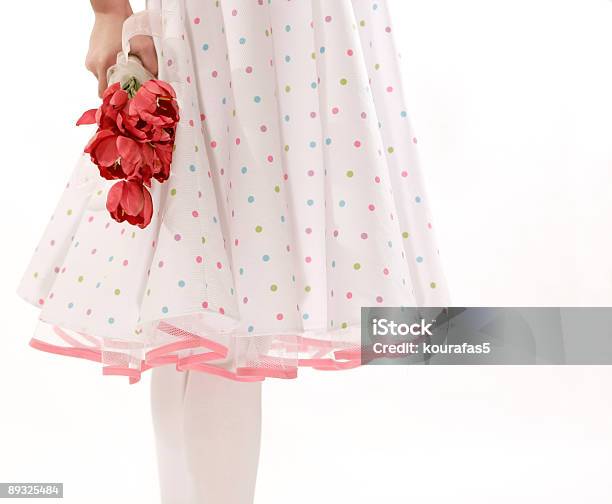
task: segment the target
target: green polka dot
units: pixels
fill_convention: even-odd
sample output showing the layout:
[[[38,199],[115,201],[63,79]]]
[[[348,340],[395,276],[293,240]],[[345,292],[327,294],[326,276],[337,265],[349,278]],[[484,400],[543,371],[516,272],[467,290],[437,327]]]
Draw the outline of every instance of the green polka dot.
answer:
[[[114,294],[117,296],[119,296],[121,293],[120,288],[119,290],[118,288],[114,290]]]
[[[36,273],[33,273],[33,277],[36,278],[38,278],[38,274],[39,276],[38,272],[34,272]]]
[[[274,189],[275,192],[278,193],[280,192],[280,186],[276,185]]]
[[[348,84],[348,80],[346,78],[342,78],[340,81],[340,83],[342,86],[346,86]]]
[[[285,87],[285,91],[286,93],[290,93],[292,89],[290,85],[288,85]]]
[[[357,271],[361,269],[361,267],[360,263],[355,263],[353,266],[353,268]]]
[[[73,212],[72,209],[68,209],[67,211],[67,215],[70,216],[71,216]]]
[[[405,239],[406,239],[410,236],[408,232],[407,233],[406,231],[402,233],[402,237]]]
[[[276,284],[272,284],[270,287],[270,289],[272,292],[276,292],[278,290],[278,286]]]
[[[172,190],[171,188],[170,194],[171,196],[175,196],[177,194],[177,190],[173,188]]]
[[[83,282],[84,278],[83,276],[79,276],[78,278],[78,282],[81,283]]]
[[[389,147],[388,149],[388,153],[391,154],[395,153],[394,152],[394,148],[393,147]]]
[[[366,24],[365,20],[361,20],[360,23],[359,23],[361,27],[365,27],[366,25]]]
[[[344,329],[348,328],[348,324],[347,322],[344,322],[341,324],[341,328]]]
[[[255,230],[257,233],[261,233],[263,230],[262,226],[258,225],[259,226],[256,226]]]
[[[307,292],[311,292],[312,288],[311,290],[311,286],[305,286],[305,291]]]
[[[436,282],[431,282],[430,285],[431,288],[434,289],[438,286],[437,285]]]
[[[346,175],[348,178],[352,178],[354,176],[354,172],[352,170],[348,170],[346,173]]]

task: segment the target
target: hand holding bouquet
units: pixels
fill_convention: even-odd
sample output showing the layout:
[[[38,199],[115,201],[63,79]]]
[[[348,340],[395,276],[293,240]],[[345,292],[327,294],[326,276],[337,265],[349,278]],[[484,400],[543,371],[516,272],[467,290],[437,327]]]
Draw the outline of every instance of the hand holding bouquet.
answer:
[[[166,82],[153,78],[133,55],[120,61],[109,70],[109,86],[103,94],[103,102],[98,109],[87,110],[76,124],[97,124],[97,131],[85,148],[102,177],[109,180],[119,180],[108,192],[106,207],[115,221],[128,223],[143,228],[150,224],[153,213],[153,203],[149,189],[153,178],[162,184],[169,178],[177,124],[179,120],[178,106],[173,88]]]

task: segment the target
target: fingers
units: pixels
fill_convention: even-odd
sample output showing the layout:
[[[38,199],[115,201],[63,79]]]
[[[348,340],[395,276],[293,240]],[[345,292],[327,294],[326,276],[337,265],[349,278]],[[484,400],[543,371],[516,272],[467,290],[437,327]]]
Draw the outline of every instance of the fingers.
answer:
[[[106,74],[107,74],[107,70],[106,69],[102,70],[104,71],[98,72],[97,76],[98,80],[98,94],[101,99],[102,97],[104,92],[107,88],[108,86]]]
[[[157,76],[158,72],[158,62],[155,47],[152,38],[147,36],[137,36],[131,42],[131,48],[130,52],[139,58],[143,65],[152,75]]]

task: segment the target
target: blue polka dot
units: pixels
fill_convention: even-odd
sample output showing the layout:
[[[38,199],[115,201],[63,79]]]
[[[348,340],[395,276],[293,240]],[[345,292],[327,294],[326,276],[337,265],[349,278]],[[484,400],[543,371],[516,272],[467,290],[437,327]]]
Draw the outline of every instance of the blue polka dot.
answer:
[[[71,309],[74,307],[74,303],[72,302],[71,301],[68,305],[68,308]]]
[[[314,204],[314,200],[310,199],[308,200],[307,201],[307,205],[309,206],[313,206]]]
[[[419,196],[418,195],[415,199],[416,203],[420,203],[422,202],[422,198]]]
[[[192,165],[189,166],[189,169],[191,172],[195,172],[196,170],[196,166],[192,164]]]
[[[249,196],[248,198],[248,202],[251,203],[253,203],[255,200],[254,196]]]
[[[424,259],[423,258],[422,256],[418,256],[417,255],[416,260],[418,263],[422,263]]]
[[[244,166],[241,168],[241,172],[242,174],[246,174],[248,170],[246,166]]]
[[[344,200],[340,200],[339,205],[342,209],[343,208],[346,206],[346,201]]]
[[[181,280],[178,282],[178,286],[182,288],[185,287],[186,283],[185,285],[185,281]]]
[[[270,260],[270,256],[267,254],[266,254],[262,256],[262,260],[265,262],[269,262]]]
[[[248,331],[249,332],[253,332],[254,330],[254,328],[251,324],[250,327],[249,325],[247,329]]]
[[[243,37],[242,37],[239,39],[239,43],[242,45],[244,45],[246,43],[246,39]]]
[[[115,320],[113,317],[109,317],[107,321],[108,321],[109,324],[114,324]]]
[[[308,320],[310,317],[308,313],[304,313],[303,315],[303,319],[306,320]]]
[[[255,103],[260,103],[262,100],[263,99],[259,96],[255,96],[254,99]]]
[[[110,256],[108,259],[108,262],[112,262],[114,260],[114,256]]]
[[[208,51],[209,47],[209,44],[206,43],[202,45],[202,49],[205,51]]]
[[[161,308],[162,313],[167,314],[168,312],[168,308],[169,307],[165,306],[163,308],[162,306],[162,310]]]

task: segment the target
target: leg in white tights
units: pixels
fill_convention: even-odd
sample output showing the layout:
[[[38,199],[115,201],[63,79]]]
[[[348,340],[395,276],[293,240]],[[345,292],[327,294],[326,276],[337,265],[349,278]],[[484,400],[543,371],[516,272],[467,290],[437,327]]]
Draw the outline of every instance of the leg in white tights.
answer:
[[[253,504],[255,487],[259,457],[261,428],[261,384],[237,382],[204,373],[190,372],[185,393],[185,432],[187,460],[193,475],[198,504]]]
[[[253,504],[259,454],[261,425],[261,383],[240,383],[198,372],[178,372],[171,366],[153,369],[152,386],[152,411],[156,438],[161,491],[163,504]]]
[[[184,397],[187,380],[187,372],[177,372],[173,366],[163,366],[152,370],[151,391],[151,400],[153,423],[156,440],[158,467],[160,480],[161,502],[165,504],[196,504],[194,493],[194,487],[188,467],[185,448],[184,423]]]

